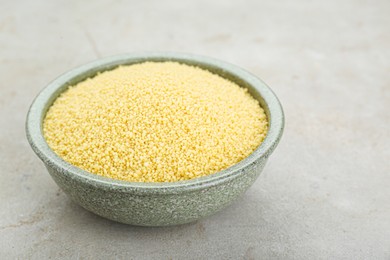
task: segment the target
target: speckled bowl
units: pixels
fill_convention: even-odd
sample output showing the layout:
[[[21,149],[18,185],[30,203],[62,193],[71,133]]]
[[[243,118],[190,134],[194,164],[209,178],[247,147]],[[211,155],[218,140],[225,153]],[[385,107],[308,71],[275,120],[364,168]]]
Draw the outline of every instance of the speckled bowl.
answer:
[[[282,135],[284,124],[284,115],[280,104],[276,96],[262,81],[251,74],[235,66],[216,60],[199,56],[173,53],[140,53],[118,56],[101,59],[70,71],[61,76],[48,85],[36,98],[31,106],[27,117],[26,126],[27,138],[33,150],[44,163],[51,176],[62,190],[74,201],[86,209],[106,218],[123,223],[145,226],[162,226],[188,223],[217,212],[231,203],[252,185],[262,170],[268,158],[277,145]],[[70,86],[95,75],[99,72],[112,69],[119,65],[139,63],[146,61],[175,61],[200,67],[229,79],[243,87],[248,88],[249,92],[257,99],[265,110],[270,122],[269,131],[263,143],[250,155],[245,159],[227,169],[211,175],[191,180],[171,183],[138,183],[115,180],[89,173],[64,161],[51,150],[43,137],[42,124],[46,112],[56,98]]]

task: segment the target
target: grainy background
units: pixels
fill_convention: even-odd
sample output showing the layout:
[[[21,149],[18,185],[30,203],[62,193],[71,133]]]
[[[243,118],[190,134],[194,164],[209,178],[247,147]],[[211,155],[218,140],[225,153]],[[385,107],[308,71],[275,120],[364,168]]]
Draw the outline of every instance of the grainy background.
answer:
[[[230,1],[224,0],[178,1],[12,1],[0,0],[0,253],[1,259],[31,259],[58,258],[83,259],[196,259],[390,259],[390,39],[390,1],[339,1]],[[98,58],[126,52],[163,50],[186,52],[210,56],[236,64],[258,75],[274,89],[284,106],[287,121],[284,137],[259,179],[239,201],[214,216],[188,225],[166,228],[145,228],[122,225],[97,217],[71,202],[50,178],[43,165],[32,152],[25,138],[24,123],[27,110],[33,99],[46,84],[65,71]]]

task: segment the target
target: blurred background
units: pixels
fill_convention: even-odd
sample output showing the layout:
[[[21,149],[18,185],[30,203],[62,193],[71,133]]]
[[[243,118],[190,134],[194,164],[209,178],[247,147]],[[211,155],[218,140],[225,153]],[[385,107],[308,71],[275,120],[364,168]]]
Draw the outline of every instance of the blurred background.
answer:
[[[238,1],[218,0],[181,1],[177,0],[159,1],[0,1],[0,255],[4,259],[43,259],[48,258],[93,259],[151,259],[365,259],[390,259],[390,253],[390,42],[390,0],[365,1],[361,0]],[[235,204],[211,217],[188,225],[166,228],[144,228],[121,225],[98,217],[74,204],[59,190],[29,146],[25,138],[24,123],[28,107],[41,89],[59,75],[75,67],[105,56],[140,51],[170,51],[191,53],[208,56],[236,64],[262,78],[277,94],[285,110],[286,128],[281,144],[271,157],[263,173],[252,188]]]

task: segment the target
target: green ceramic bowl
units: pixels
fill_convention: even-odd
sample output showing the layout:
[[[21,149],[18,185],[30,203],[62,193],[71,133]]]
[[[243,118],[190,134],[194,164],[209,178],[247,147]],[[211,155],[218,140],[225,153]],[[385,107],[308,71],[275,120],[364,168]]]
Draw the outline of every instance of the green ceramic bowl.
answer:
[[[252,185],[262,170],[268,158],[277,145],[282,135],[284,124],[284,117],[281,105],[273,92],[262,81],[251,74],[233,65],[209,58],[191,55],[172,53],[140,53],[118,56],[101,59],[70,71],[61,76],[48,85],[35,99],[28,113],[26,125],[27,138],[33,150],[44,163],[51,176],[62,190],[74,201],[86,209],[108,219],[129,224],[145,226],[161,226],[182,224],[194,221],[214,213],[229,205]],[[194,65],[208,70],[232,81],[247,89],[257,99],[265,110],[270,122],[269,131],[263,143],[251,154],[245,159],[227,169],[211,175],[190,180],[171,183],[139,183],[120,181],[92,174],[65,162],[50,149],[43,136],[42,123],[48,109],[56,98],[68,87],[95,75],[99,72],[109,70],[121,65],[138,63],[147,61],[175,61],[186,64]]]

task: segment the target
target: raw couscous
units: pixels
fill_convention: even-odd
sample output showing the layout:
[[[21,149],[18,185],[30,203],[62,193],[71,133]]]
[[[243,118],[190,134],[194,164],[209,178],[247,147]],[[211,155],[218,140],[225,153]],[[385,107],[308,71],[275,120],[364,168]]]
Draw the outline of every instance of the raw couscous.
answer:
[[[43,123],[43,128],[45,139],[54,152],[66,161],[91,173],[116,179],[134,182],[171,182],[191,179],[215,173],[236,164],[254,151],[265,138],[268,127],[267,117],[257,101],[245,89],[230,81],[201,68],[173,62],[146,62],[139,64],[120,66],[112,70],[103,72],[93,77],[72,86],[58,97],[48,111]]]

